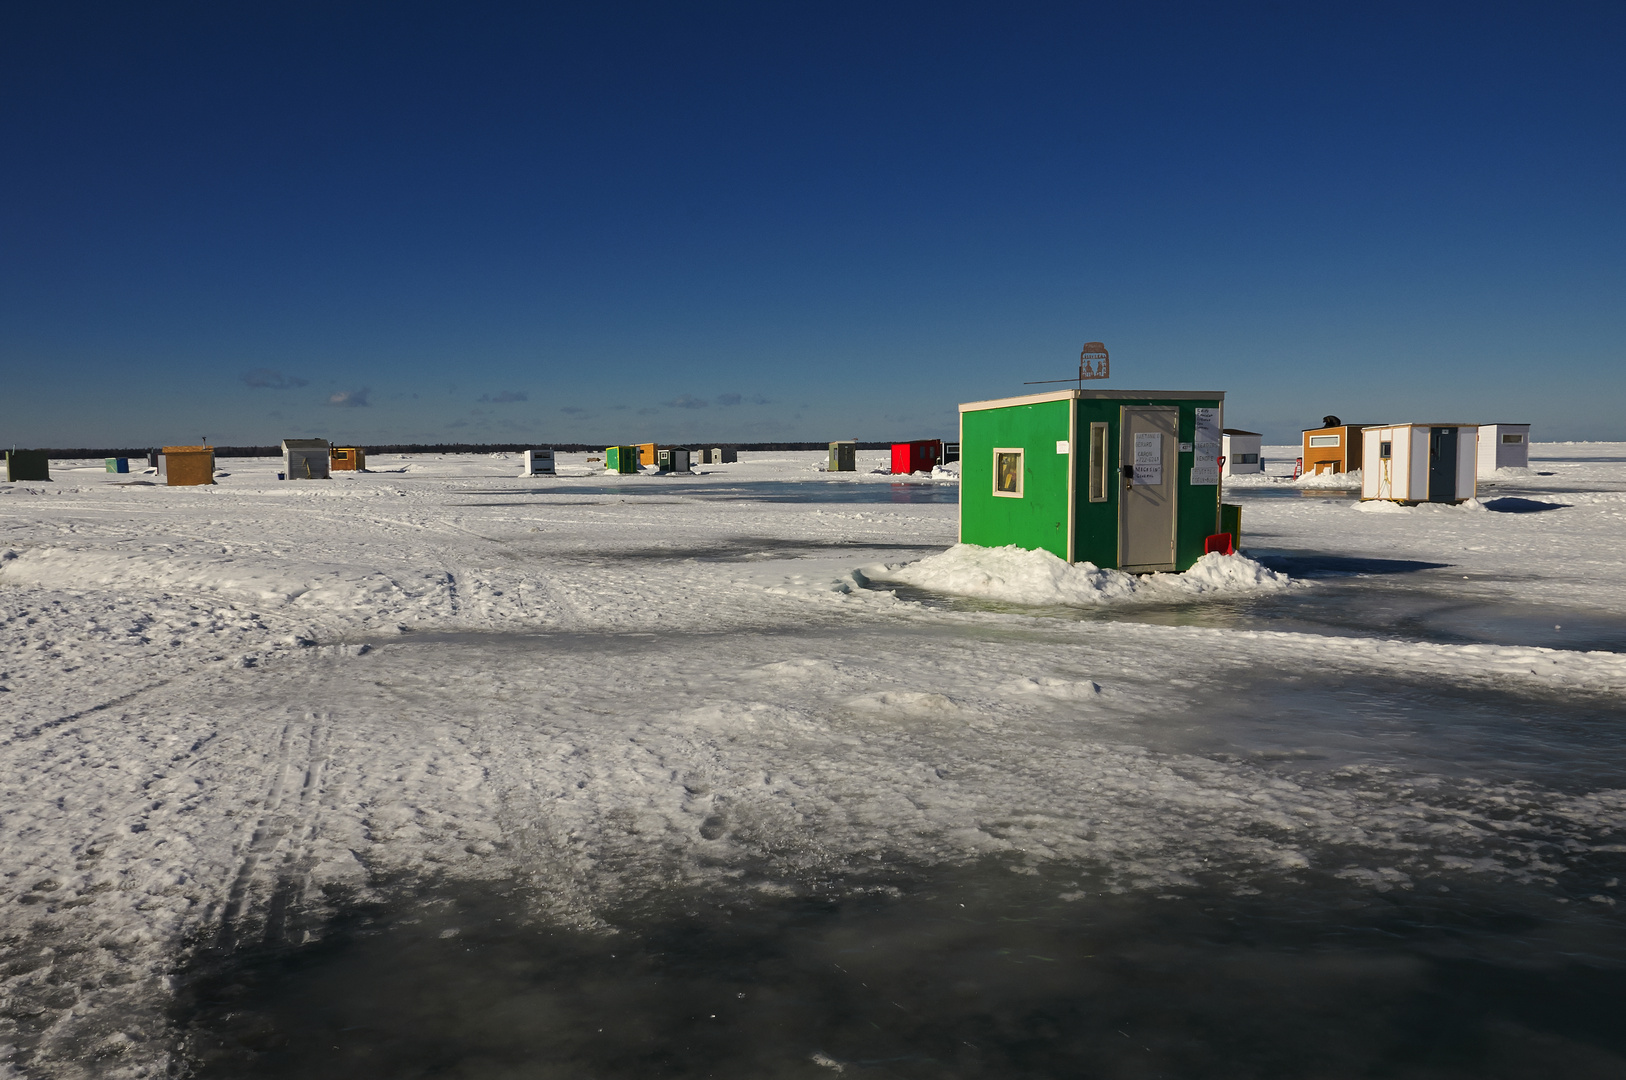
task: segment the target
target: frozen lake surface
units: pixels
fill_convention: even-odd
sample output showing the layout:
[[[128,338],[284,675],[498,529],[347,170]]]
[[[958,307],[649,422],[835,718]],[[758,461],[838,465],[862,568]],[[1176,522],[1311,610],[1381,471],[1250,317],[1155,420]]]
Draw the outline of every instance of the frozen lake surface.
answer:
[[[0,486],[1,708],[0,1067],[17,1076],[933,1076],[1626,1076],[1626,933],[1619,904],[1626,870],[1626,594],[1618,534],[1626,514],[1626,445],[1536,445],[1530,472],[1497,474],[1469,507],[1393,510],[1268,476],[1226,490],[1244,509],[1246,560],[1131,587],[1109,576],[996,580],[1005,564],[956,555],[953,480],[816,472],[817,454],[762,454],[688,478],[610,477],[565,454],[559,479],[517,478],[517,457],[374,458],[376,472],[325,482],[276,482],[277,462],[228,461],[215,488],[167,489],[56,462],[53,483]]]

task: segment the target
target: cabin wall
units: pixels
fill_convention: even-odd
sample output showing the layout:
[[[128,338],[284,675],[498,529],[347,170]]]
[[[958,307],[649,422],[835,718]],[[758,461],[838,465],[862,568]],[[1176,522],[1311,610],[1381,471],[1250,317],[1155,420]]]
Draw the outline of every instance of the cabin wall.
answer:
[[[1071,401],[1063,399],[961,413],[961,542],[986,546],[1014,545],[1029,549],[1046,550],[1064,559],[1068,557],[1068,502],[1072,453],[1057,453],[1058,442],[1071,447]],[[1023,490],[1021,498],[994,495],[994,453],[996,448],[1020,449],[1023,453]]]

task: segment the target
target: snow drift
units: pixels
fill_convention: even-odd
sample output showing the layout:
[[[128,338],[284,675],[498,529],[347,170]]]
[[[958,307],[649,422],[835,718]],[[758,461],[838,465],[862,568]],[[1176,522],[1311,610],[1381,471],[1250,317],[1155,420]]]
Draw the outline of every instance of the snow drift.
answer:
[[[1185,573],[1161,573],[1139,576],[1086,563],[1070,564],[1047,551],[959,544],[940,554],[911,563],[866,567],[861,571],[868,580],[905,584],[938,592],[1031,605],[1089,605],[1125,601],[1173,601],[1220,595],[1282,590],[1299,584],[1243,555],[1207,554]]]

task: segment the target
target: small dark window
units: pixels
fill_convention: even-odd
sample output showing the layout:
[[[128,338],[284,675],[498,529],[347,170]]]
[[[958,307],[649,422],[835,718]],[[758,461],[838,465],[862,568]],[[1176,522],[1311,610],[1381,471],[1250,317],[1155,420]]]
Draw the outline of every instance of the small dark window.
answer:
[[[1379,454],[1380,459],[1390,459],[1392,455],[1392,441],[1380,441]]]
[[[1236,455],[1238,464],[1258,464],[1259,455],[1255,453],[1245,453]]]

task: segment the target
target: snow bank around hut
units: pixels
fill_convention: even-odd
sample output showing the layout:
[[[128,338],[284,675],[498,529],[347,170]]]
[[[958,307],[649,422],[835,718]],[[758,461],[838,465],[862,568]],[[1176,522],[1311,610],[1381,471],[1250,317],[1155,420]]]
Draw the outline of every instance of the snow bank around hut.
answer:
[[[1411,515],[1418,514],[1439,514],[1476,513],[1487,512],[1487,507],[1477,497],[1457,503],[1427,503],[1405,504],[1386,500],[1370,499],[1356,504],[1355,509],[1366,513]]]
[[[1362,485],[1362,473],[1360,469],[1339,473],[1306,473],[1296,478],[1290,476],[1265,473],[1253,473],[1225,476],[1224,487],[1239,489],[1268,489],[1291,488],[1309,490],[1359,490]]]
[[[959,544],[941,553],[911,563],[865,567],[861,572],[868,580],[904,584],[937,592],[1029,605],[1086,605],[1130,601],[1176,601],[1223,595],[1277,591],[1301,584],[1242,555],[1207,554],[1185,573],[1130,574],[1085,563],[1070,564],[1047,551],[1023,549],[1015,546],[991,547]]]

